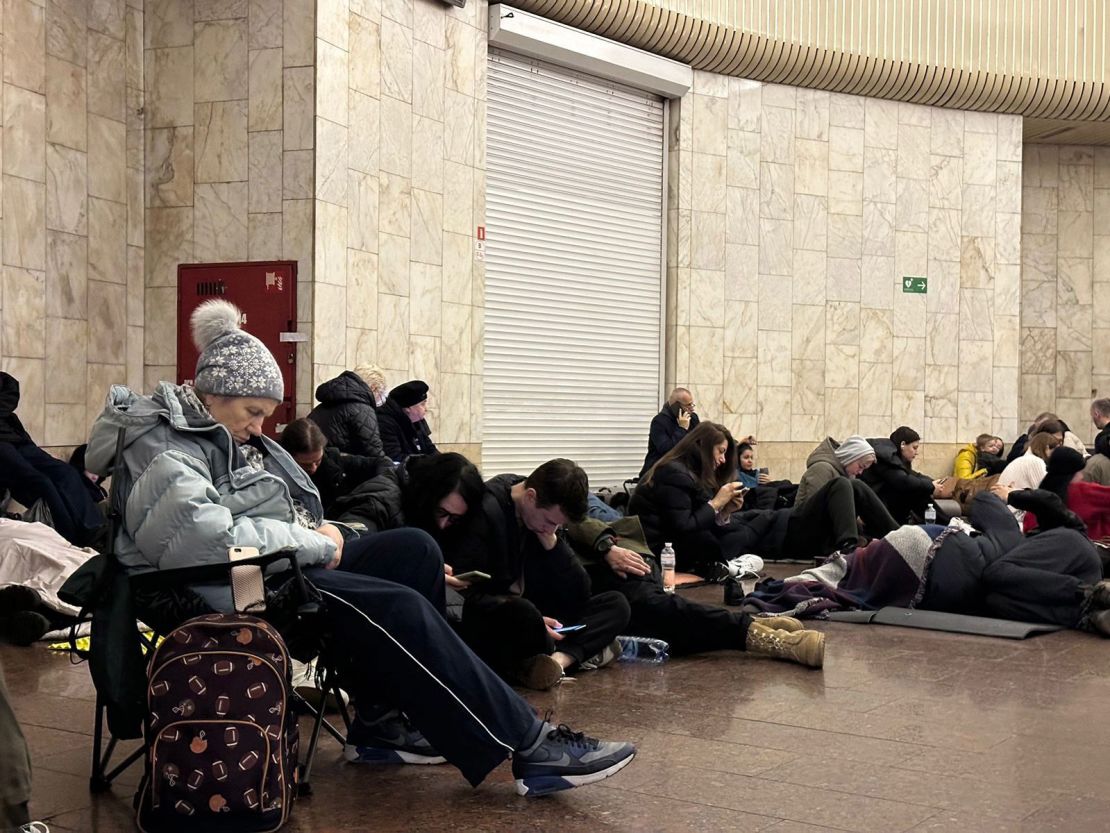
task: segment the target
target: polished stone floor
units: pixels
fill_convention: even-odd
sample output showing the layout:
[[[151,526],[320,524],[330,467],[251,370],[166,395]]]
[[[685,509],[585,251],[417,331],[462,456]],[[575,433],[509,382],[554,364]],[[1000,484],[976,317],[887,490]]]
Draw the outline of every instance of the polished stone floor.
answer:
[[[536,800],[517,798],[505,765],[474,791],[450,767],[362,768],[342,764],[337,744],[324,742],[314,773],[315,796],[298,804],[288,831],[727,831],[782,833],[865,831],[1036,833],[1110,830],[1110,719],[1110,642],[1069,631],[1014,641],[877,626],[821,624],[829,639],[823,672],[727,652],[673,661],[663,666],[621,665],[584,675],[549,694],[527,696],[538,709],[554,709],[557,719],[603,737],[634,740],[640,755],[621,773],[603,783]],[[86,788],[94,696],[85,669],[42,649],[2,648],[0,655],[14,703],[30,743],[35,767],[34,812],[56,831],[132,831],[131,795],[138,771],[127,772],[110,793],[91,797]],[[683,591],[705,602],[720,599],[717,587]]]

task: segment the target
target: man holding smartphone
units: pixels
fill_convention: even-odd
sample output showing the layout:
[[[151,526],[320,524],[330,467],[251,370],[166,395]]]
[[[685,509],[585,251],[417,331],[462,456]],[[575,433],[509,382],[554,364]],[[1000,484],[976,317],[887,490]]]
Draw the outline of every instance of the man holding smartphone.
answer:
[[[699,418],[695,411],[695,404],[692,393],[685,387],[676,387],[670,394],[665,405],[652,420],[649,433],[649,447],[639,476],[642,477],[660,458],[674,447],[688,432],[699,424]]]

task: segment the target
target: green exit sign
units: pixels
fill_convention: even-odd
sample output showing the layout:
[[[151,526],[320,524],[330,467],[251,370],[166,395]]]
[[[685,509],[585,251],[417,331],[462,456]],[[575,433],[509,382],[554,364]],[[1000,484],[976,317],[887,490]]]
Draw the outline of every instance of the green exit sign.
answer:
[[[923,294],[927,293],[928,282],[926,277],[920,276],[904,276],[902,280],[902,288],[904,293],[910,293]]]

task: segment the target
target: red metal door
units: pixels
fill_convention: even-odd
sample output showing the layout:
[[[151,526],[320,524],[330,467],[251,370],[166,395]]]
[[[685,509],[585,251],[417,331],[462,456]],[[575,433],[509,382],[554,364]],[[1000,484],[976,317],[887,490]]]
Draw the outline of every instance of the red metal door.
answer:
[[[296,334],[296,261],[267,262],[204,264],[183,264],[178,266],[178,357],[177,380],[179,384],[192,383],[198,353],[193,343],[189,323],[190,315],[198,305],[211,298],[223,298],[235,304],[243,313],[243,329],[260,339],[272,352],[283,372],[285,398],[263,428],[271,437],[295,416],[296,351],[298,338]]]

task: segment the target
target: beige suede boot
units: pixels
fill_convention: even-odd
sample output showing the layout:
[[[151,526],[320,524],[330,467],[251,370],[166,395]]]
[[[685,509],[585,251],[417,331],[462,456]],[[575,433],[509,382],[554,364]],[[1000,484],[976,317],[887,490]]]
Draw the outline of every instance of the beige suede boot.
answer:
[[[753,621],[775,630],[781,630],[789,632],[797,632],[805,629],[804,624],[798,619],[792,616],[784,615],[778,615],[767,617],[753,617]]]
[[[771,629],[756,619],[749,627],[744,649],[753,654],[791,661],[813,668],[821,668],[823,664],[825,645],[825,634],[821,632],[802,630],[791,632],[779,629]]]

